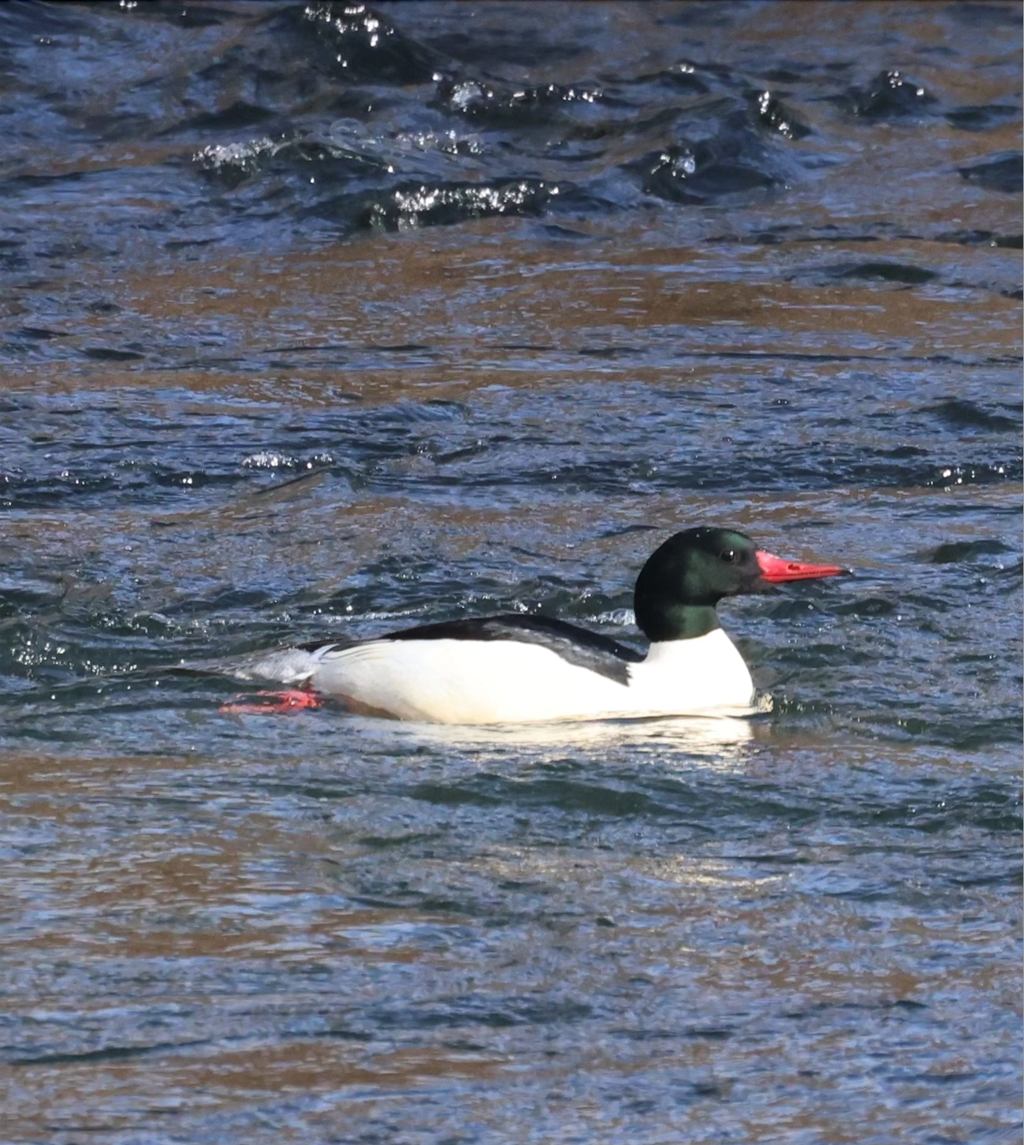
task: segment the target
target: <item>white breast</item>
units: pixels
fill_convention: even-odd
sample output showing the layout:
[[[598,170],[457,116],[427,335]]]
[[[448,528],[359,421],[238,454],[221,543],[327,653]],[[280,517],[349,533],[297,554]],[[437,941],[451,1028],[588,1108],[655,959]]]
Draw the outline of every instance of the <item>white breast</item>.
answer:
[[[630,667],[630,690],[636,702],[645,704],[658,714],[690,714],[719,708],[748,709],[754,701],[754,686],[748,667],[725,632],[719,628],[698,638],[652,643],[645,661]]]

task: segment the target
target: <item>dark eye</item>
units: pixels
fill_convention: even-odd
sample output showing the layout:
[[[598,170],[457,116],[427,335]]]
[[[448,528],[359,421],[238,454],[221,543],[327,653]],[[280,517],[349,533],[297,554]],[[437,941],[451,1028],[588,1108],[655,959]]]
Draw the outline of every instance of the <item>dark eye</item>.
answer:
[[[720,554],[720,559],[727,563],[736,563],[738,559],[738,553],[732,549],[725,549]]]

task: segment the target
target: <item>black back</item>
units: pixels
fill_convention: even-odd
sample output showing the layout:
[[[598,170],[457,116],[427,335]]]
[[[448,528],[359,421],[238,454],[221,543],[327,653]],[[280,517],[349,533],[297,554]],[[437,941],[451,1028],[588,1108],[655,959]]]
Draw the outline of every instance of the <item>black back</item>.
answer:
[[[388,640],[417,640],[440,639],[497,641],[506,640],[537,644],[549,649],[571,664],[593,671],[623,684],[628,682],[627,665],[644,661],[644,654],[612,639],[558,619],[520,614],[504,614],[485,618],[471,618],[428,624],[391,633],[375,639]]]

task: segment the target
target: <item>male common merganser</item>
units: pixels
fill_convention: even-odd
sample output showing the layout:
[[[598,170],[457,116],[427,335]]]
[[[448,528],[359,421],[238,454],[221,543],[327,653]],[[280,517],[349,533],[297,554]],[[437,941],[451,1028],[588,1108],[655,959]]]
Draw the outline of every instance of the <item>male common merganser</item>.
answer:
[[[718,710],[750,709],[755,690],[747,665],[718,622],[716,604],[727,595],[767,591],[770,584],[838,575],[843,568],[787,561],[759,550],[742,532],[701,526],[677,533],[657,548],[643,567],[635,584],[634,608],[637,625],[651,643],[646,655],[607,637],[554,618],[516,614],[433,623],[358,642],[315,642],[249,660],[236,676],[271,679],[303,689],[278,696],[277,708],[317,706],[317,695],[343,700],[355,712],[401,719],[460,724],[517,724],[529,722],[697,714]]]

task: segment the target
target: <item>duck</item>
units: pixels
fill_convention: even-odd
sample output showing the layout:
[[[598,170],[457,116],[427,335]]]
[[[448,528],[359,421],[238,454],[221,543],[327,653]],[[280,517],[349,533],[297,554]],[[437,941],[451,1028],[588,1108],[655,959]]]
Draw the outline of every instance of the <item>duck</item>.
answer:
[[[242,679],[269,679],[292,687],[288,692],[261,693],[260,710],[317,707],[325,698],[341,702],[351,712],[400,720],[450,724],[509,724],[690,715],[751,713],[756,693],[748,666],[718,621],[717,606],[722,599],[739,594],[764,592],[781,583],[836,576],[848,571],[840,566],[789,561],[758,549],[748,536],[734,529],[700,526],[677,532],[660,544],[643,565],[635,582],[634,613],[637,626],[648,642],[647,652],[555,617],[514,613],[433,622],[358,641],[338,639],[305,643],[250,659],[233,674]],[[254,710],[229,704],[227,711]]]

